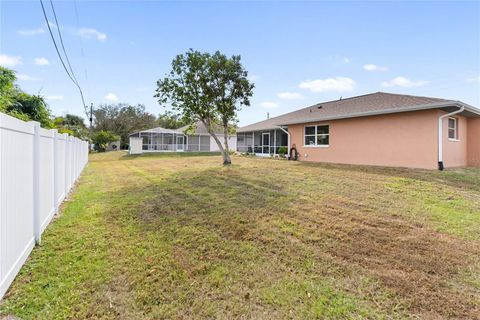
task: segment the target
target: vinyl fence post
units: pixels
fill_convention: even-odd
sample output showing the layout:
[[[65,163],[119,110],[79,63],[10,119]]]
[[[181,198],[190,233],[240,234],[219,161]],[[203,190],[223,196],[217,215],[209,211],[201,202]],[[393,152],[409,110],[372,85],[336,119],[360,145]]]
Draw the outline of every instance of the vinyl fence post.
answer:
[[[32,121],[34,131],[33,148],[33,224],[34,236],[36,244],[39,245],[41,241],[40,222],[40,204],[39,200],[40,188],[40,177],[39,173],[40,169],[40,123]]]
[[[76,181],[78,177],[78,162],[79,164],[78,157],[79,153],[78,146],[78,141],[76,137],[74,138],[75,148],[75,159],[74,157],[75,163],[75,175],[74,180]]]
[[[75,140],[73,136],[71,137],[72,155],[72,164],[71,179],[71,183],[72,189],[75,181],[75,157],[76,153],[75,146]]]
[[[58,130],[56,129],[52,129],[53,135],[53,162],[52,160],[53,166],[53,197],[54,215],[58,214],[58,193],[59,189],[58,182],[58,146],[57,148],[58,142]]]
[[[65,164],[64,168],[65,174],[64,176],[65,180],[64,186],[65,190],[64,189],[65,195],[65,199],[67,198],[68,192],[68,185],[69,177],[68,179],[69,163],[69,138],[68,134],[65,133],[64,135],[65,141]]]
[[[78,177],[78,165],[79,163],[78,158],[79,152],[78,147],[78,143],[77,138],[74,138],[75,146],[75,175],[74,180],[76,181]]]
[[[75,137],[72,137],[72,173],[71,177],[72,183],[72,188],[74,184],[76,179],[76,144]]]
[[[73,180],[76,181],[77,179],[78,161],[78,155],[77,142],[76,137],[73,138],[74,150],[74,166],[75,170],[74,171],[74,175]]]

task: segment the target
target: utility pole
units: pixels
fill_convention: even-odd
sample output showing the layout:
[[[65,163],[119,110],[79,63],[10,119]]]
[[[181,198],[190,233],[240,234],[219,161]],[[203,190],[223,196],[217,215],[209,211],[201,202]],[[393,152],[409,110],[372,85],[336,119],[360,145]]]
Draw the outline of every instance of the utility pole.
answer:
[[[93,103],[91,103],[90,109],[89,124],[90,122],[89,130],[90,140],[91,141],[92,141],[93,123]],[[90,147],[89,148],[91,152],[93,150],[91,142],[90,142]]]
[[[92,132],[93,126],[93,103],[91,103],[90,110],[90,115],[89,119],[90,125],[90,133]]]

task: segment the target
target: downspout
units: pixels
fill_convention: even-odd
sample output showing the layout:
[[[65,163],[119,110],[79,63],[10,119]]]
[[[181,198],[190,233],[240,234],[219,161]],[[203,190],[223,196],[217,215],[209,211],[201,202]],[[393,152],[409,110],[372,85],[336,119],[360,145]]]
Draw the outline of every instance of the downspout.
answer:
[[[290,133],[280,126],[278,126],[279,129],[283,131],[283,132],[287,134],[288,139],[287,154],[289,160],[290,158]]]
[[[443,115],[438,118],[438,169],[442,171],[443,169],[444,171],[443,156],[443,119],[454,115],[463,112],[465,108],[464,106],[461,106],[459,110]]]

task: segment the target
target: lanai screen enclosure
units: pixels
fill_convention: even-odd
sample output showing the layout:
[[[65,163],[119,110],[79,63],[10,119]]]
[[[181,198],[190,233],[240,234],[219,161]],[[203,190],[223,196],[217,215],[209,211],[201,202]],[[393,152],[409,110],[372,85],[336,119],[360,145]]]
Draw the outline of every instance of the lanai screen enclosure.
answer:
[[[177,129],[167,129],[159,127],[133,133],[130,136],[130,154],[136,154],[154,152],[214,152],[218,152],[219,148],[216,142],[210,135],[205,127],[202,123],[197,123],[192,134],[185,134],[188,130],[188,125]],[[231,151],[236,149],[236,137],[234,134],[228,137],[228,143]],[[224,136],[221,128],[217,128],[215,133],[223,146],[224,142]]]
[[[155,152],[156,151],[210,151],[210,137],[207,135],[196,135],[188,136],[182,133],[180,133],[176,130],[166,129],[159,127],[131,134],[130,137],[142,138],[142,150]]]
[[[253,131],[249,132],[247,131],[242,133],[240,129],[237,133],[237,152],[243,152],[254,153],[260,156],[268,156],[272,154],[277,154],[280,147],[288,147],[288,136],[283,130],[279,129],[271,129],[273,130]]]

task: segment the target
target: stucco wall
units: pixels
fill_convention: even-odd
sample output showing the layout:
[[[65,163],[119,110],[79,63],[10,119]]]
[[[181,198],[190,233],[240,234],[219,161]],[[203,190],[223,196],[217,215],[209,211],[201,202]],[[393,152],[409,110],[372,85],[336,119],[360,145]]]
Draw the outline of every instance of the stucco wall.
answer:
[[[445,168],[450,168],[467,166],[467,144],[468,138],[467,133],[468,129],[467,118],[460,116],[454,115],[453,117],[457,119],[458,123],[458,140],[452,140],[448,138],[448,118],[443,118],[443,126],[442,130],[443,136],[443,160]],[[447,113],[442,111],[438,111],[438,116],[440,116]]]
[[[468,132],[467,149],[467,164],[470,166],[476,166],[480,167],[480,118],[469,118],[467,122],[468,128],[467,127]]]
[[[288,130],[291,134],[291,143],[296,145],[299,152],[301,161],[310,161],[370,165],[407,167],[433,169],[437,169],[437,136],[438,110],[427,110],[425,111],[409,112],[376,116],[329,121],[314,124],[328,124],[330,128],[330,136],[329,147],[304,147],[303,138],[304,126],[310,124],[290,125]]]

